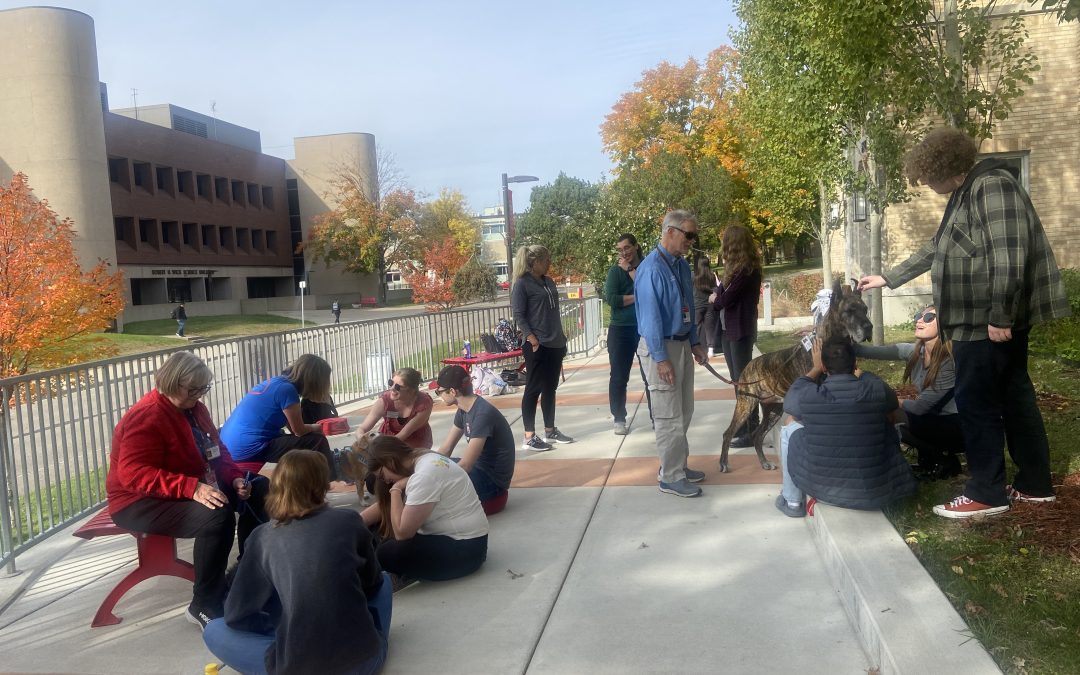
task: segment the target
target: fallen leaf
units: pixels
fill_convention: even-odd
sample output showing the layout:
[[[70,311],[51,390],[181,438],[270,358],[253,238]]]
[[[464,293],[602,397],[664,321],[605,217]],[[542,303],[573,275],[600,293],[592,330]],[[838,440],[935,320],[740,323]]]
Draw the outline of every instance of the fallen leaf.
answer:
[[[954,573],[958,575],[963,575],[964,571],[963,567],[956,565],[955,565],[951,567],[951,568]]]
[[[515,579],[520,578],[524,576],[524,574],[514,572],[514,571],[508,568],[506,572],[510,575],[511,579]]]

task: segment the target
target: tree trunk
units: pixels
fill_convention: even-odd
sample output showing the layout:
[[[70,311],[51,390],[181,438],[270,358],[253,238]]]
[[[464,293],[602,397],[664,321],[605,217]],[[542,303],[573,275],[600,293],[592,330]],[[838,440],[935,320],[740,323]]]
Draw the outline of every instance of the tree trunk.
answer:
[[[947,69],[953,86],[949,98],[947,114],[947,122],[954,128],[963,129],[967,111],[964,100],[966,88],[963,66],[963,45],[960,39],[957,0],[943,0],[943,22],[942,26]]]
[[[819,237],[822,259],[821,263],[822,279],[822,288],[831,289],[833,284],[830,244],[829,213],[828,193],[823,179],[818,179],[819,193],[819,206],[820,226]]]
[[[871,275],[880,275],[882,271],[882,228],[883,214],[877,205],[873,205],[869,215],[870,221]],[[873,289],[871,296],[871,320],[873,324],[873,344],[878,345],[884,344],[882,288]]]

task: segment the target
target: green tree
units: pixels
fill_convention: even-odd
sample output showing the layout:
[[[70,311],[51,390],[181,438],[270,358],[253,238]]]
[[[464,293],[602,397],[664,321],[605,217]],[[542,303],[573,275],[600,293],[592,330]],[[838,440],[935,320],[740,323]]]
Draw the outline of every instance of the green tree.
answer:
[[[599,198],[600,189],[598,185],[560,173],[553,183],[532,188],[530,206],[516,221],[516,239],[513,245],[543,244],[552,254],[552,275],[577,280],[584,277],[586,270],[585,260],[586,254],[581,245],[583,234],[593,227]]]
[[[413,258],[418,259],[422,258],[423,251],[428,249],[432,244],[449,238],[453,239],[458,249],[466,255],[472,255],[480,241],[481,234],[479,221],[472,215],[464,195],[458,190],[445,188],[440,191],[439,197],[424,204],[417,224],[416,244],[421,249],[415,252]]]
[[[497,291],[497,275],[491,266],[483,263],[474,255],[464,266],[459,269],[452,282],[451,289],[455,300],[459,305],[472,301],[495,301]]]

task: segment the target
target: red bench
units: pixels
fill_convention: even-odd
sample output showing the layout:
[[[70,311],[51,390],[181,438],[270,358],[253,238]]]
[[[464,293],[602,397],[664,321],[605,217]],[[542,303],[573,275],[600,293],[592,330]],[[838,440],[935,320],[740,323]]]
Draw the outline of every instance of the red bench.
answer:
[[[362,297],[359,304],[363,307],[364,306],[376,307],[378,303],[377,297],[372,296],[370,297]]]
[[[122,534],[129,534],[136,538],[138,555],[138,566],[118,583],[106,597],[97,610],[91,625],[95,627],[119,624],[122,619],[113,614],[114,607],[126,593],[144,580],[158,576],[175,576],[194,582],[194,567],[189,563],[176,557],[176,538],[163,535],[155,535],[133,532],[122,528],[115,524],[106,507],[78,529],[73,535],[88,540],[101,536],[110,536]]]
[[[481,364],[494,362],[522,357],[523,353],[521,349],[517,349],[512,351],[502,352],[479,352],[470,357],[450,357],[442,360],[442,363],[449,365],[460,365],[468,370],[471,365],[476,364]],[[517,369],[522,370],[526,365],[522,362]]]

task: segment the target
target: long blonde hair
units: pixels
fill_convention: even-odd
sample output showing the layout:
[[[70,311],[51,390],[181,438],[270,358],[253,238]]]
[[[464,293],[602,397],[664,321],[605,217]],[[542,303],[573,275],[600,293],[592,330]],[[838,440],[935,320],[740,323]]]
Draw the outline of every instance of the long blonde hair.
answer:
[[[546,258],[550,258],[550,252],[545,246],[537,244],[520,247],[515,254],[512,278],[518,279],[528,274],[536,261]]]

